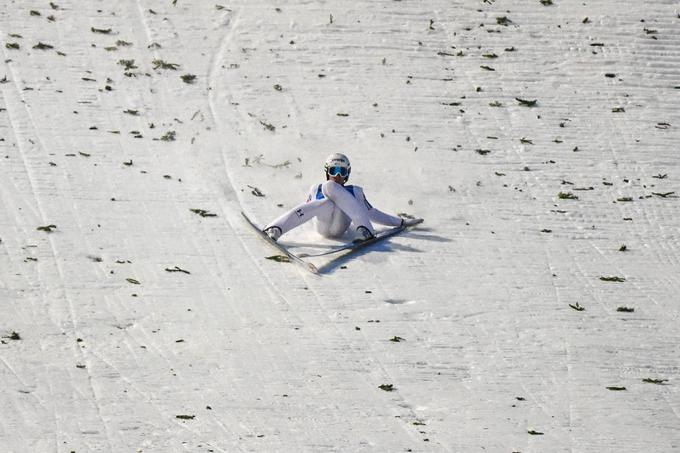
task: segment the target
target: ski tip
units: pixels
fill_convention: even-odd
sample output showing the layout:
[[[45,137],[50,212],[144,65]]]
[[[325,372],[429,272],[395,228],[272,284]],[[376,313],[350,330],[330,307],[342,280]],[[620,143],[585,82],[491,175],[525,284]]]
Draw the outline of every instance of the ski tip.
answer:
[[[320,273],[317,267],[314,265],[310,263],[307,263],[307,269],[312,273],[316,275],[319,275]]]

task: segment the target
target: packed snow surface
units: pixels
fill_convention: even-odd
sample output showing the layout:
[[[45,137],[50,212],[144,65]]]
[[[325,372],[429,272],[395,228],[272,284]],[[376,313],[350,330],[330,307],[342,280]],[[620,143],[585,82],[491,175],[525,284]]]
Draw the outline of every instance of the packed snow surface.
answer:
[[[233,0],[5,1],[0,11],[0,449],[4,452],[229,452],[238,451],[667,452],[680,450],[680,22],[678,1],[450,0]],[[308,187],[323,179],[322,162],[332,152],[345,152],[352,161],[351,183],[363,186],[371,203],[385,211],[425,218],[424,225],[348,258],[314,258],[323,275],[316,276],[295,265],[265,259],[278,252],[255,235],[239,214],[243,210],[261,226],[303,200]],[[291,246],[330,246],[307,224],[280,240]]]

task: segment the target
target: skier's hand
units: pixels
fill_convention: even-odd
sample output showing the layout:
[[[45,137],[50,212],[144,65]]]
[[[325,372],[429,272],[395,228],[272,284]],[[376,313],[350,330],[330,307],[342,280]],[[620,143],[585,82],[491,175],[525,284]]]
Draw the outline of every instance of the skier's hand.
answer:
[[[416,225],[423,222],[423,219],[417,218],[410,219],[406,218],[403,218],[402,221],[402,225],[408,227]]]

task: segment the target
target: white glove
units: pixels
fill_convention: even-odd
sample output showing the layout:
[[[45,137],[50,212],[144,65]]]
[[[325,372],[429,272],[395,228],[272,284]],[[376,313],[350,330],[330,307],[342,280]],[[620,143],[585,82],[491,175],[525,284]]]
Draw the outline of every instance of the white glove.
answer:
[[[419,224],[423,222],[423,219],[418,218],[412,219],[408,219],[404,218],[403,220],[402,218],[402,226],[408,227],[413,226]]]

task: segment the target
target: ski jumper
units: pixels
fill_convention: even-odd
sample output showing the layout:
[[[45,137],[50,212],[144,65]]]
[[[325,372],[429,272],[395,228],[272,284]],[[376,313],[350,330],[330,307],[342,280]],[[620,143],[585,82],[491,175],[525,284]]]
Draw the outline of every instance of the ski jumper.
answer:
[[[317,218],[317,230],[322,236],[330,238],[338,238],[344,235],[350,226],[354,225],[353,232],[358,226],[363,226],[369,229],[371,233],[376,233],[371,222],[391,226],[400,226],[403,219],[385,213],[373,207],[366,199],[362,187],[350,185],[344,186],[329,179],[323,183],[313,185],[308,192],[307,201],[296,206],[267,225],[264,229],[275,227],[280,228],[283,234],[314,218]]]

